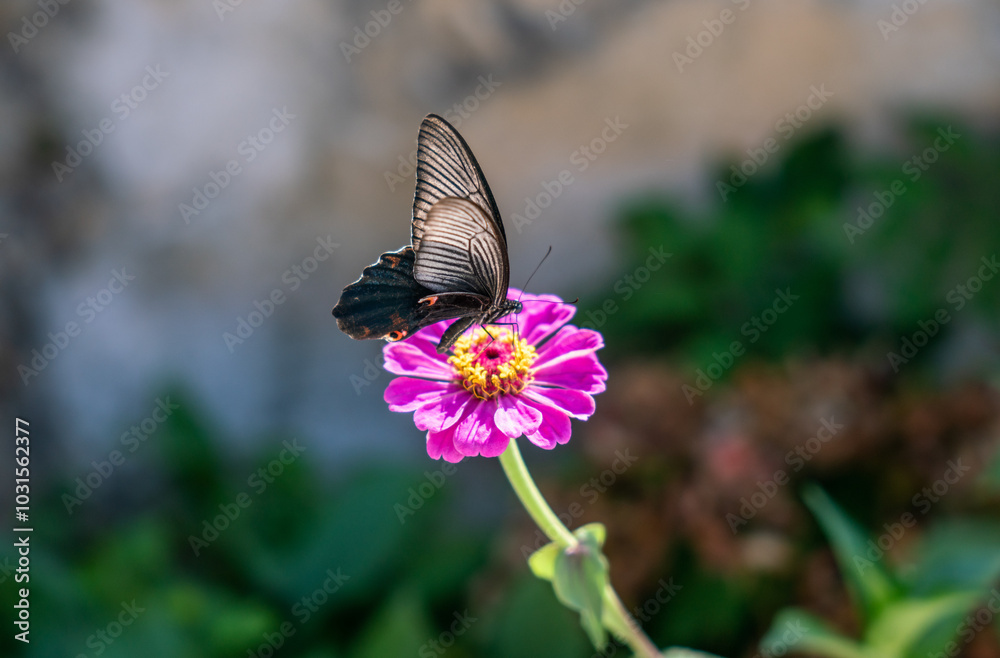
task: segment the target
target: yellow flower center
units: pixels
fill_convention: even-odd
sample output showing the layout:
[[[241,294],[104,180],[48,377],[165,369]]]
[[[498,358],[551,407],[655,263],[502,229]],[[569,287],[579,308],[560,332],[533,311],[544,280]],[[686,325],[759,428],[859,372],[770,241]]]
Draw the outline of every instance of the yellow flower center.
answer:
[[[454,343],[454,353],[448,360],[463,388],[480,399],[489,399],[501,393],[508,394],[521,392],[532,380],[531,367],[537,356],[535,348],[506,329],[493,329],[494,339],[480,326],[473,331],[465,334]]]

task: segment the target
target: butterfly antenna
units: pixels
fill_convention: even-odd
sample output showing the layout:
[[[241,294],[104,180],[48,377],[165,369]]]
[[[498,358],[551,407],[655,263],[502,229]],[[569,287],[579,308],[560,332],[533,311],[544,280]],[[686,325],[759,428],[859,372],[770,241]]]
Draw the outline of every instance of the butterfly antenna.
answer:
[[[566,304],[575,304],[579,302],[579,298],[578,297],[571,301],[557,301],[551,300],[531,299],[527,300],[537,303],[543,303]]]
[[[530,281],[540,268],[541,266],[551,253],[553,247],[550,245],[547,250],[546,253],[526,281],[522,289],[517,301],[520,301],[521,297],[530,282]]]
[[[542,259],[528,278],[523,288],[522,289],[517,301],[520,301],[523,296],[524,292],[531,280],[551,253],[552,251],[552,246],[550,245]],[[546,300],[529,300],[539,303],[575,304],[579,302],[579,297],[570,302]]]

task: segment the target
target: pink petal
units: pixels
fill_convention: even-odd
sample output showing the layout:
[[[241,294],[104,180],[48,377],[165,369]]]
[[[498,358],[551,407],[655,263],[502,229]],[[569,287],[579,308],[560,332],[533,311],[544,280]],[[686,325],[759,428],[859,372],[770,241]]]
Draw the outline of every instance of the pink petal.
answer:
[[[535,432],[526,434],[526,438],[534,444],[544,449],[552,449],[558,444],[564,444],[568,442],[571,436],[571,426],[569,417],[559,410],[547,405],[539,404],[537,408],[542,416],[542,422]]]
[[[396,412],[406,412],[413,411],[427,404],[435,402],[445,395],[449,387],[449,383],[404,377],[400,377],[392,380],[387,387],[384,393],[384,399],[389,405],[390,410]]]
[[[495,426],[505,435],[512,439],[535,431],[543,420],[541,412],[511,396],[502,395],[497,398],[497,407],[494,417]]]
[[[522,312],[517,315],[521,337],[534,346],[565,324],[574,316],[576,309],[572,305],[556,303],[535,303],[531,300],[536,299],[559,302],[563,301],[554,295],[539,295],[527,300],[522,300],[524,308]]]
[[[469,405],[475,398],[457,384],[450,384],[442,397],[415,410],[414,417],[415,424],[418,429],[438,432],[452,426],[464,416]]]
[[[591,396],[581,391],[567,389],[542,387],[533,384],[525,388],[521,395],[533,401],[551,406],[577,419],[586,420],[595,411],[595,403]]]
[[[447,355],[429,354],[416,345],[406,342],[389,343],[383,347],[384,363],[384,368],[391,373],[399,375],[406,375],[443,380],[451,380],[454,375],[453,369],[446,363]]]
[[[456,450],[454,443],[454,436],[455,428],[453,426],[438,432],[432,431],[427,434],[427,451],[429,456],[434,459],[444,458],[447,462],[456,463],[463,459],[463,455]]]
[[[594,353],[585,353],[584,355],[566,359],[561,358],[547,363],[541,367],[534,370],[534,382],[539,385],[563,387],[569,389],[579,390],[591,395],[603,392],[606,388],[605,381],[608,375]]]
[[[454,426],[454,444],[458,452],[466,456],[474,456],[495,457],[503,453],[509,442],[509,438],[497,429],[493,420],[497,407],[495,400],[484,400],[477,403],[463,419]]]
[[[583,329],[570,325],[562,328],[549,340],[537,347],[538,358],[535,363],[535,367],[562,359],[570,358],[595,351],[604,347],[603,337],[600,333],[589,329]]]

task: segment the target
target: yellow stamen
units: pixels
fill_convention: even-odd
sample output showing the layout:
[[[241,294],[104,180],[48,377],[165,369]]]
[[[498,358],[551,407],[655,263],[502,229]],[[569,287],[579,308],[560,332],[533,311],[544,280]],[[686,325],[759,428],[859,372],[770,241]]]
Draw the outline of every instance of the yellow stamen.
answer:
[[[454,344],[454,353],[448,360],[463,388],[480,399],[489,399],[499,394],[515,394],[521,392],[532,380],[531,366],[537,357],[535,348],[506,329],[493,329],[494,341],[481,326],[462,336]]]

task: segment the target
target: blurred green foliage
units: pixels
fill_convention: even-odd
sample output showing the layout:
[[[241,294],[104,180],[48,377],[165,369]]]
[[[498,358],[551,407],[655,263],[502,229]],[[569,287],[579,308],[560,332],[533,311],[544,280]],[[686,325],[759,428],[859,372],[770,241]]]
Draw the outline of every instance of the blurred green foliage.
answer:
[[[739,339],[750,354],[769,359],[792,352],[853,349],[874,343],[897,350],[900,337],[914,334],[920,320],[931,320],[942,307],[953,317],[977,318],[995,328],[1000,315],[1000,281],[986,282],[961,309],[952,290],[976,274],[982,259],[996,254],[1000,245],[1000,185],[1000,139],[965,126],[933,121],[916,121],[895,149],[872,156],[850,146],[842,132],[832,127],[782,149],[740,186],[715,195],[702,211],[690,211],[656,194],[626,204],[622,223],[627,239],[626,276],[581,306],[580,322],[610,299],[618,307],[599,328],[608,335],[608,344],[639,353],[669,351],[701,365]],[[776,290],[788,290],[799,298],[763,332],[752,323],[777,300]],[[641,270],[651,249],[661,247],[673,256],[643,284]],[[728,162],[711,179],[728,184],[735,176]],[[957,323],[952,321],[942,332],[946,335]],[[859,220],[861,209],[872,218]]]
[[[956,656],[982,632],[989,632],[1000,616],[1000,592],[993,585],[1000,577],[1000,525],[994,520],[946,521],[922,538],[917,551],[919,557],[906,573],[896,573],[882,561],[887,551],[902,540],[916,524],[911,513],[884,525],[884,533],[870,539],[818,486],[805,490],[805,499],[829,539],[863,622],[863,636],[856,642],[804,610],[789,607],[778,614],[769,634],[762,640],[761,649],[778,655],[791,649],[834,658],[920,658],[943,655]]]

